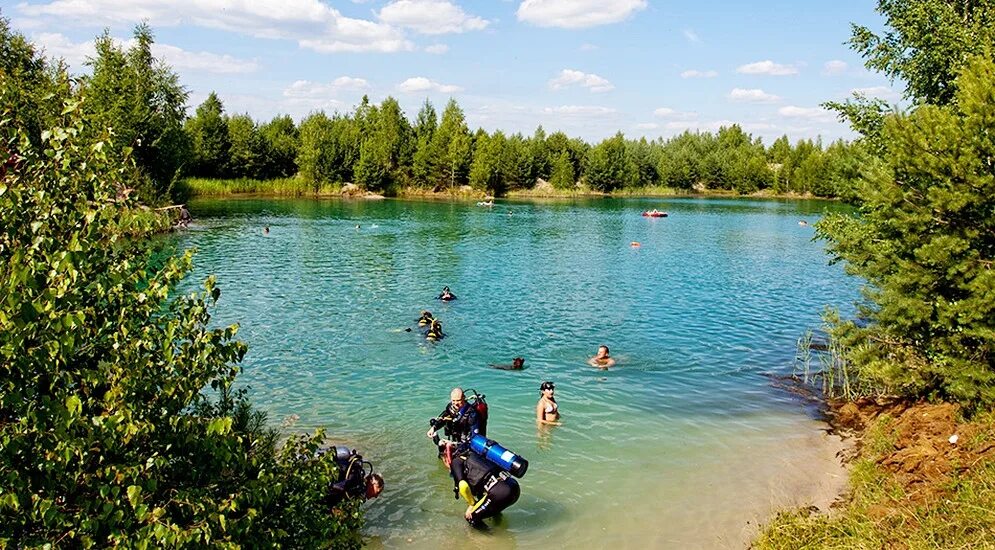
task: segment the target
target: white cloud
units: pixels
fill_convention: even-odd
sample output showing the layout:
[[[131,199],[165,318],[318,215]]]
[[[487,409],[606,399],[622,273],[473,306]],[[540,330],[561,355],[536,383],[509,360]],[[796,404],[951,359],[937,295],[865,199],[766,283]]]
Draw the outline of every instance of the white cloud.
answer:
[[[680,74],[681,78],[713,78],[718,76],[718,72],[713,70],[685,70]]]
[[[569,69],[564,69],[557,77],[549,81],[549,87],[554,90],[560,89],[575,85],[588,89],[594,93],[606,92],[614,89],[614,85],[606,79],[598,75],[594,74],[584,73],[580,71]]]
[[[43,33],[32,36],[33,42],[37,45],[44,49],[46,56],[63,59],[71,66],[78,68],[84,64],[86,58],[95,54],[94,45],[93,41],[74,43],[67,37],[58,33]]]
[[[543,113],[548,114],[554,114],[570,116],[597,117],[612,115],[616,113],[616,109],[607,107],[599,106],[571,105],[565,105],[556,107],[548,107],[543,109]]]
[[[165,2],[158,0],[131,0],[125,8],[119,0],[53,0],[47,3],[19,4],[16,9],[27,19],[46,23],[50,26],[63,24],[79,27],[75,22],[84,21],[93,26],[130,25],[146,19],[153,27],[165,26],[190,25],[233,32],[260,38],[294,40],[302,47],[324,53],[341,52],[393,52],[411,50],[413,46],[398,28],[383,23],[347,17],[320,0],[214,0],[210,1],[184,0]]]
[[[447,53],[449,49],[448,45],[444,44],[433,44],[426,47],[425,50],[427,53],[436,54],[443,54]]]
[[[794,106],[786,106],[779,109],[778,112],[781,116],[788,118],[813,120],[814,121],[828,121],[834,119],[834,115],[830,112],[820,107],[815,107],[809,108]]]
[[[221,74],[242,74],[255,72],[260,67],[257,61],[236,58],[227,54],[220,54],[202,51],[192,52],[169,44],[153,43],[152,52],[155,57],[163,60],[173,68],[181,72],[185,71]],[[35,43],[44,48],[46,55],[63,59],[72,67],[78,69],[82,68],[87,58],[95,56],[94,41],[74,43],[67,37],[58,33],[42,33],[33,37]],[[132,46],[133,40],[117,41],[120,46],[126,48]]]
[[[774,76],[782,76],[798,74],[798,70],[795,66],[779,64],[769,60],[757,62],[743,65],[737,68],[737,73],[750,74],[758,74]]]
[[[698,114],[690,112],[683,112],[667,107],[662,107],[654,110],[653,115],[657,117],[680,120],[687,120],[696,118]]]
[[[845,62],[840,60],[832,60],[825,63],[823,69],[823,74],[828,75],[838,75],[843,74],[847,69],[849,65]]]
[[[428,92],[433,91],[443,93],[453,93],[462,91],[464,89],[458,86],[438,83],[424,77],[412,77],[399,84],[397,87],[401,92],[408,93]]]
[[[700,43],[701,41],[699,37],[696,32],[691,29],[683,29],[683,34],[688,41],[694,43]]]
[[[517,19],[542,27],[556,27],[576,29],[614,23],[624,20],[637,11],[646,8],[647,0],[523,0],[517,11]]]
[[[660,125],[656,123],[639,123],[635,125],[635,129],[646,130],[650,130],[657,129]]]
[[[342,91],[354,91],[363,90],[369,88],[368,82],[364,79],[345,76],[337,78],[329,83],[318,83],[306,80],[298,80],[293,83],[283,91],[283,96],[290,98],[323,98],[333,96]]]
[[[380,10],[378,16],[381,21],[388,24],[411,29],[422,34],[436,34],[459,33],[485,29],[490,22],[477,16],[468,15],[457,5],[448,0],[395,0]]]
[[[153,44],[152,51],[155,56],[161,58],[168,64],[180,71],[184,70],[223,74],[241,74],[255,72],[259,67],[257,60],[242,60],[226,54],[217,54],[209,52],[190,52],[174,46],[163,44]]]
[[[900,93],[890,87],[884,86],[874,86],[870,87],[854,88],[850,90],[850,94],[859,94],[871,98],[878,98],[888,100],[898,100],[900,97]]]
[[[734,88],[728,95],[729,99],[737,102],[760,103],[773,103],[778,102],[781,98],[776,95],[767,93],[761,89],[750,89]]]

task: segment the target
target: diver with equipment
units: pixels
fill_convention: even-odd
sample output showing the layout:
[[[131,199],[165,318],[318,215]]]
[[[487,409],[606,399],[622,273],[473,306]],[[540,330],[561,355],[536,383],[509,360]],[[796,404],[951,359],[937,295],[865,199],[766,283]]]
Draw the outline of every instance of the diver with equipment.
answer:
[[[453,459],[451,471],[460,473],[460,479],[454,479],[457,493],[469,504],[463,516],[471,525],[478,526],[482,520],[496,515],[515,503],[520,495],[520,486],[508,471],[474,452],[468,452]]]
[[[320,453],[331,452],[337,468],[336,480],[328,485],[325,496],[320,502],[332,509],[346,499],[359,499],[368,500],[378,497],[384,488],[384,478],[379,474],[375,473],[372,464],[364,459],[356,450],[350,450],[345,447],[333,447]]]
[[[445,337],[445,335],[442,330],[442,326],[441,322],[436,319],[432,319],[429,330],[425,334],[425,338],[430,341],[436,341],[440,340]]]
[[[417,320],[417,324],[422,327],[431,325],[430,324],[435,320],[431,312],[426,310],[423,310],[420,317]]]

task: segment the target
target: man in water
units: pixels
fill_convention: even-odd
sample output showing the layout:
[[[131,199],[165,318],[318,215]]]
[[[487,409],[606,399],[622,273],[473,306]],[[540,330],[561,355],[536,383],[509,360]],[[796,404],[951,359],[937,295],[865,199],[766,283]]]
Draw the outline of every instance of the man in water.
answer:
[[[492,368],[502,370],[523,370],[525,361],[523,357],[515,357],[510,365],[506,364],[493,364],[489,366]]]
[[[440,457],[450,456],[450,472],[456,484],[454,491],[458,494],[469,493],[469,488],[464,480],[465,474],[461,459],[472,453],[469,449],[469,442],[472,437],[480,433],[479,419],[475,407],[468,403],[461,388],[457,387],[451,391],[451,401],[438,417],[430,421],[431,427],[426,435],[438,445]],[[447,440],[441,440],[437,434],[438,427],[444,427]]]
[[[602,344],[598,349],[597,354],[588,361],[592,366],[602,369],[606,369],[616,364],[615,359],[610,357],[609,348]]]

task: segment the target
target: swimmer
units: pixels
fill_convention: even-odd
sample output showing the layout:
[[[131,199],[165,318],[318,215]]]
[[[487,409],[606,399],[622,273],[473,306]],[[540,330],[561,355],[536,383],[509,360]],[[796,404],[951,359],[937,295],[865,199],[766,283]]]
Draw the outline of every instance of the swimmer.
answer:
[[[490,367],[495,369],[504,370],[523,370],[525,361],[523,357],[515,357],[510,365],[508,364],[491,364]]]
[[[595,367],[602,369],[606,369],[616,364],[616,361],[610,357],[609,348],[602,344],[598,349],[597,354],[593,357],[589,359],[588,363]]]
[[[545,381],[540,386],[540,392],[541,396],[536,407],[536,420],[538,424],[547,425],[561,425],[558,409],[558,405],[555,399],[554,394],[555,388],[553,382],[549,381]]]
[[[641,243],[637,241],[632,241],[629,245],[633,248],[639,248],[641,245]]]
[[[448,286],[445,286],[440,294],[437,299],[445,301],[449,301],[454,300],[457,298],[455,294],[453,294]]]
[[[270,232],[270,230],[268,226],[265,226],[263,232],[264,235],[268,235]]]
[[[432,319],[431,325],[429,329],[425,335],[426,339],[430,341],[436,341],[440,340],[446,336],[442,331],[442,326],[441,322],[436,319]]]
[[[361,225],[359,224],[358,223],[355,227],[356,230],[360,230],[361,229]]]
[[[798,223],[799,226],[807,226],[809,225],[807,221],[805,220],[800,220]]]

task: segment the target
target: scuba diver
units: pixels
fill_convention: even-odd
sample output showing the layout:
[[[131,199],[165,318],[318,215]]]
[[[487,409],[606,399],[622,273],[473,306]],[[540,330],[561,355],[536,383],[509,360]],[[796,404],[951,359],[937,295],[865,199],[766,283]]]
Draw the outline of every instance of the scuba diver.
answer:
[[[333,509],[344,500],[362,498],[366,500],[377,498],[383,490],[384,480],[382,476],[374,472],[372,464],[364,460],[355,450],[351,451],[344,447],[331,447],[338,472],[336,480],[329,484],[321,503]]]
[[[450,402],[438,416],[429,421],[430,427],[426,435],[439,447],[439,456],[443,457],[452,446],[458,451],[466,450],[469,440],[476,434],[484,435],[486,431],[486,418],[481,422],[480,408],[477,403],[468,403],[462,388],[456,387],[451,391]],[[444,430],[447,439],[443,440],[436,434],[440,428]],[[483,405],[483,410],[486,415],[486,405],[479,396],[477,400]]]
[[[440,340],[446,336],[442,331],[442,326],[441,322],[436,319],[432,319],[429,330],[425,334],[426,339],[430,341],[436,341]]]
[[[434,320],[433,316],[431,312],[424,309],[421,313],[421,317],[417,321],[418,325],[423,327],[431,324]]]
[[[457,298],[455,294],[453,294],[448,286],[445,286],[440,294],[437,299],[445,301],[449,301],[454,300]]]
[[[516,502],[520,495],[520,485],[505,469],[473,452],[468,452],[453,458],[451,469],[456,486],[454,490],[467,501],[468,507],[463,516],[472,526],[480,526],[482,520],[496,515]]]

